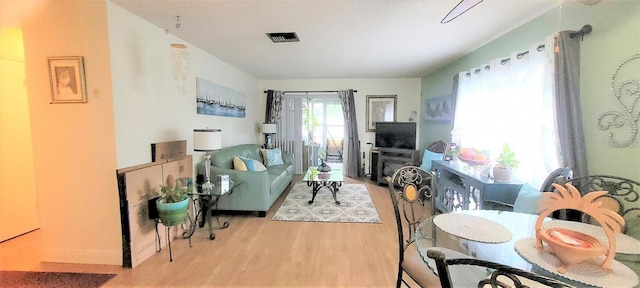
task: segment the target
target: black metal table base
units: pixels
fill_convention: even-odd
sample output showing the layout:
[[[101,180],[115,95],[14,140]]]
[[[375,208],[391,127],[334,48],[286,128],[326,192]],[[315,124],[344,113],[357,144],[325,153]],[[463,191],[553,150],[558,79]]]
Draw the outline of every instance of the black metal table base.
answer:
[[[334,200],[337,205],[340,205],[340,201],[337,200],[337,196],[336,194],[339,189],[342,185],[342,182],[328,181],[312,181],[307,183],[309,184],[307,185],[312,186],[313,195],[312,193],[312,198],[308,203],[308,204],[312,204],[313,203],[318,192],[321,188],[326,187],[331,191]]]
[[[194,197],[192,201],[193,201],[193,206],[195,210],[195,215],[194,224],[197,223],[198,227],[203,228],[206,221],[208,227],[209,235],[209,240],[215,240],[215,235],[214,228],[211,221],[212,213],[217,204],[218,200],[222,195],[209,194],[201,193],[193,194],[193,196],[201,196],[199,197]],[[221,225],[219,217],[216,216],[216,220],[219,226],[215,229],[225,229],[229,227],[229,222],[224,221]],[[189,238],[195,231],[195,225],[193,225],[190,232]]]

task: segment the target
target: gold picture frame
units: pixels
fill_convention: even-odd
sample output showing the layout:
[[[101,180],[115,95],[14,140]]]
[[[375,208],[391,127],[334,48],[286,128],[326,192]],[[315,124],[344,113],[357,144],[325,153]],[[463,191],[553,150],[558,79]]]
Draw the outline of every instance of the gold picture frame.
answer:
[[[65,57],[47,57],[48,63],[51,92],[51,104],[62,103],[87,103],[87,99],[84,70],[83,57],[81,56],[67,56]]]
[[[375,132],[375,122],[396,122],[397,100],[397,95],[367,95],[366,100],[367,100],[366,111],[367,119],[366,123],[367,123],[366,132]]]

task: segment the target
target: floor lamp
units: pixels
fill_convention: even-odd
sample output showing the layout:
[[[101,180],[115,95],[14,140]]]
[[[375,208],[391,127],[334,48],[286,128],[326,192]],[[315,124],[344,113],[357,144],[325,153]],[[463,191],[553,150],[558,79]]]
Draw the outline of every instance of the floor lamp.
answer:
[[[213,185],[210,178],[211,152],[222,148],[221,143],[221,139],[222,129],[194,129],[194,151],[202,152],[206,152],[205,157],[205,182],[202,186],[203,192],[205,191],[209,192],[213,189]]]
[[[266,147],[267,149],[271,149],[273,148],[272,141],[272,134],[274,134],[277,132],[277,128],[276,124],[268,123],[263,123],[262,126],[262,133],[265,134],[266,139],[265,141]]]

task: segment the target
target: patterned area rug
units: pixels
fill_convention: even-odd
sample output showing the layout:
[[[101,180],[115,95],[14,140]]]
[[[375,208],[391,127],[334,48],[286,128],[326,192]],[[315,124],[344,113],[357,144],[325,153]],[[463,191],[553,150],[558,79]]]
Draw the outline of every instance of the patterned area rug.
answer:
[[[87,288],[94,287],[96,288],[101,286],[117,275],[115,274],[78,273],[64,272],[41,272],[19,271],[0,271],[0,287],[70,287]]]
[[[309,222],[332,222],[355,223],[381,223],[380,218],[367,190],[365,184],[343,184],[337,193],[337,198],[341,205],[336,205],[331,192],[328,188],[324,187],[319,190],[313,204],[307,204],[312,197],[312,189],[306,182],[296,183],[279,208],[271,220],[284,221]]]

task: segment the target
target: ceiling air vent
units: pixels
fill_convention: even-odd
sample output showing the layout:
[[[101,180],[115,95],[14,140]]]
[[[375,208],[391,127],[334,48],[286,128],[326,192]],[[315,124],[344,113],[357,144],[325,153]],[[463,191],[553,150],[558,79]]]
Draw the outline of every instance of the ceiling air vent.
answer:
[[[296,33],[294,32],[282,32],[280,33],[266,33],[269,38],[270,38],[272,42],[276,43],[289,42],[298,42],[300,41]]]

